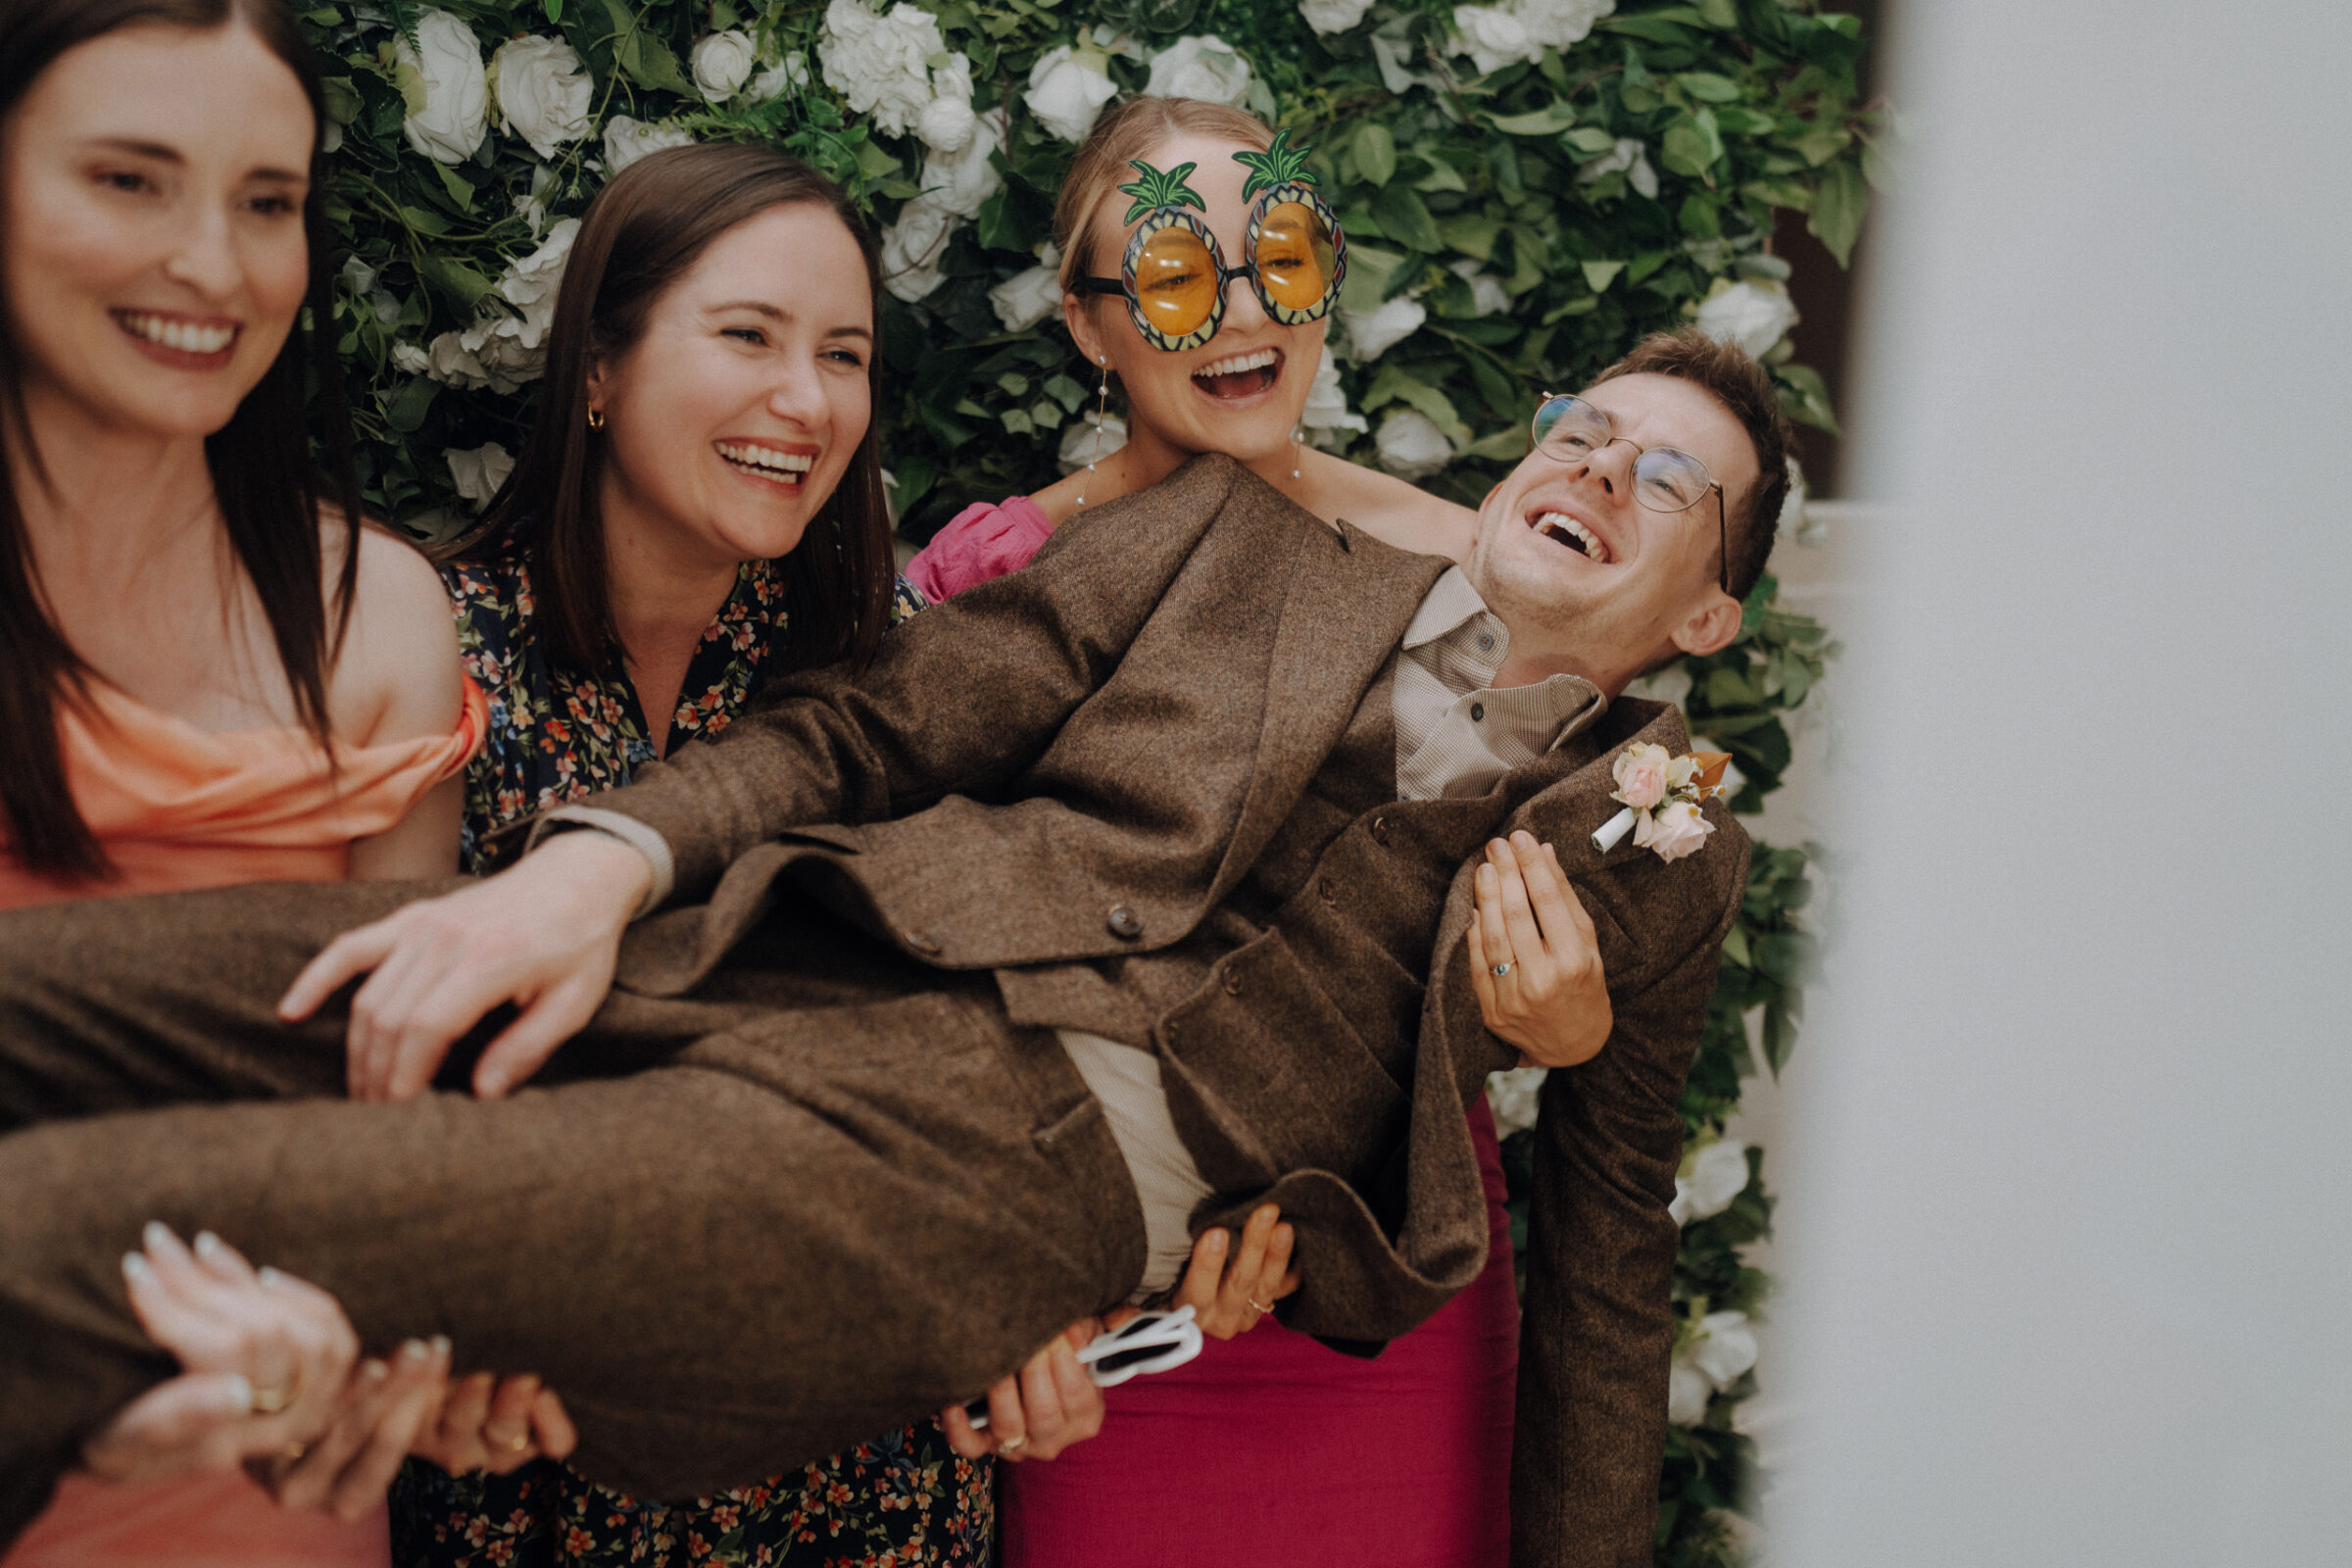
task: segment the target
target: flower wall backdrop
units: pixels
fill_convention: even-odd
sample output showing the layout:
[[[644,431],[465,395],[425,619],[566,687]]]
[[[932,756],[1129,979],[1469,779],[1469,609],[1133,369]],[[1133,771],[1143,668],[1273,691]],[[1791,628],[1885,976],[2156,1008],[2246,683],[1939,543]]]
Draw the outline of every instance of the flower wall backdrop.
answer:
[[[558,286],[583,205],[608,175],[650,151],[702,137],[768,138],[842,179],[868,206],[885,238],[883,447],[904,533],[920,541],[965,502],[1026,492],[1124,438],[1116,411],[1097,437],[1083,369],[1059,326],[1049,214],[1075,142],[1120,93],[1175,93],[1237,104],[1292,130],[1350,235],[1350,271],[1304,417],[1308,439],[1471,504],[1521,454],[1533,395],[1575,386],[1647,330],[1692,320],[1766,360],[1794,417],[1835,429],[1821,377],[1789,358],[1788,266],[1768,245],[1776,210],[1796,210],[1841,265],[1855,240],[1877,168],[1882,115],[1854,100],[1858,23],[1803,0],[1520,0],[1459,7],[1433,0],[453,0],[441,7],[375,0],[310,8],[304,22],[329,62],[334,220],[349,248],[335,313],[370,503],[427,535],[456,527],[496,493],[526,426]],[[1752,1315],[1766,1282],[1738,1255],[1769,1223],[1758,1152],[1721,1140],[1756,1045],[1775,1070],[1792,1044],[1809,949],[1805,853],[1761,848],[1685,1110],[1692,1141],[1676,1208],[1685,1225],[1670,1448],[1657,1544],[1661,1564],[1727,1562],[1750,1451],[1732,1415],[1752,1385]],[[1821,626],[1778,610],[1767,578],[1734,647],[1653,678],[1651,692],[1682,702],[1697,737],[1736,758],[1735,809],[1756,810],[1790,760],[1783,713],[1802,703],[1829,652]],[[1494,1098],[1523,1126],[1533,1089],[1504,1074]],[[1525,1136],[1505,1148],[1524,1182]]]

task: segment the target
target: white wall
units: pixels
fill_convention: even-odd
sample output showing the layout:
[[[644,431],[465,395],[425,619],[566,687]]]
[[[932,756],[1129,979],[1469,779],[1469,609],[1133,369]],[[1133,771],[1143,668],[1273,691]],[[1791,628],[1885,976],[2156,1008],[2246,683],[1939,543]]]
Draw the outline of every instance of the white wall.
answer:
[[[2351,11],[2333,3],[2082,5],[2021,0],[1919,0],[1898,18],[1895,92],[1921,122],[1909,185],[1886,211],[1854,418],[1867,497],[1890,504],[1838,679],[1844,733],[1835,816],[1855,858],[1839,888],[1844,942],[1800,1057],[1809,1085],[1778,1145],[1787,1407],[1798,1426],[1768,1522],[1774,1562],[1832,1567],[2352,1562],[2352,1160],[2342,1131],[2352,1094],[2352,847],[2341,794],[2352,773],[2352,514]]]

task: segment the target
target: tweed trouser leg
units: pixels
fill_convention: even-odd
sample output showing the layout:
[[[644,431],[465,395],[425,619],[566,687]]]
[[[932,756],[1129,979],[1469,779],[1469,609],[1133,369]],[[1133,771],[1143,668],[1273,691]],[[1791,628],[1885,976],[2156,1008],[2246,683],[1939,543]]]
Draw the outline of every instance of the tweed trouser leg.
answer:
[[[578,1419],[584,1473],[642,1496],[687,1496],[775,1474],[982,1389],[1065,1324],[1123,1296],[1143,1267],[1142,1216],[1101,1111],[1050,1033],[1010,1025],[987,977],[930,972],[810,911],[774,920],[730,966],[683,1001],[614,996],[543,1082],[490,1103],[445,1090],[399,1106],[343,1102],[339,1018],[287,1030],[269,1015],[276,995],[318,945],[419,891],[325,884],[107,902],[0,915],[0,1544],[16,1536],[88,1433],[172,1368],[129,1316],[118,1264],[147,1219],[215,1231],[249,1254],[333,1291],[370,1348],[445,1332],[462,1367],[541,1373]]]

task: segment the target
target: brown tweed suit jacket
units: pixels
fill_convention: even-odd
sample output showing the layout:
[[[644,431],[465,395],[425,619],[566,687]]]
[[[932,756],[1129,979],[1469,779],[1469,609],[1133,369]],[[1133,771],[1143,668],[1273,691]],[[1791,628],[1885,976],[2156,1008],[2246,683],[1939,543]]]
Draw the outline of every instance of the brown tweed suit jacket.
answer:
[[[1487,1075],[1516,1054],[1484,1029],[1464,957],[1473,858],[1488,838],[1524,826],[1553,845],[1596,927],[1616,1016],[1610,1044],[1592,1063],[1552,1075],[1543,1098],[1514,1481],[1516,1562],[1638,1565],[1649,1560],[1671,1340],[1672,1189],[1683,1137],[1677,1103],[1746,874],[1746,836],[1716,805],[1705,850],[1671,866],[1630,844],[1597,856],[1588,834],[1613,812],[1608,762],[1632,740],[1689,748],[1673,709],[1621,698],[1598,723],[1476,800],[1397,802],[1385,669],[1422,597],[1446,564],[1323,525],[1225,458],[1200,458],[1162,485],[1063,526],[1029,568],[957,597],[898,629],[862,676],[821,671],[781,680],[714,745],[691,748],[595,803],[655,827],[674,850],[677,882],[668,906],[632,929],[618,984],[643,996],[677,996],[695,985],[755,923],[787,878],[920,961],[994,974],[1015,1022],[1094,1029],[1156,1051],[1179,1127],[1218,1197],[1196,1220],[1215,1224],[1269,1199],[1298,1226],[1303,1286],[1282,1312],[1292,1327],[1336,1339],[1384,1342],[1421,1322],[1482,1268],[1488,1228],[1464,1110]]]

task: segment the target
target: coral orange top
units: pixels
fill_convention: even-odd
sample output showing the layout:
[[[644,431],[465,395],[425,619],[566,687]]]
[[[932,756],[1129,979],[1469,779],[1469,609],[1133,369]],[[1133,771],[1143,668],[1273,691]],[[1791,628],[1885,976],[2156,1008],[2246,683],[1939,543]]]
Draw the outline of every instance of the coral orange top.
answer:
[[[69,787],[119,874],[93,883],[25,872],[0,842],[0,909],[92,896],[185,891],[262,880],[343,880],[351,843],[392,828],[434,786],[462,770],[479,747],[488,719],[484,693],[467,677],[463,712],[452,734],[366,748],[336,746],[339,770],[329,774],[308,733],[275,729],[211,734],[93,682],[87,708],[60,703],[59,737]],[[385,1510],[349,1525],[323,1514],[284,1510],[241,1472],[117,1486],[76,1474],[66,1476],[50,1505],[0,1562],[0,1568],[390,1568]]]
[[[487,699],[469,677],[465,677],[465,708],[454,732],[373,747],[335,746],[338,770],[330,774],[308,733],[280,728],[211,734],[94,681],[86,704],[59,703],[59,741],[71,793],[118,873],[102,881],[63,879],[25,871],[0,842],[0,909],[96,896],[184,891],[267,880],[342,880],[348,873],[350,843],[395,826],[432,786],[460,772],[478,748],[487,725]]]

